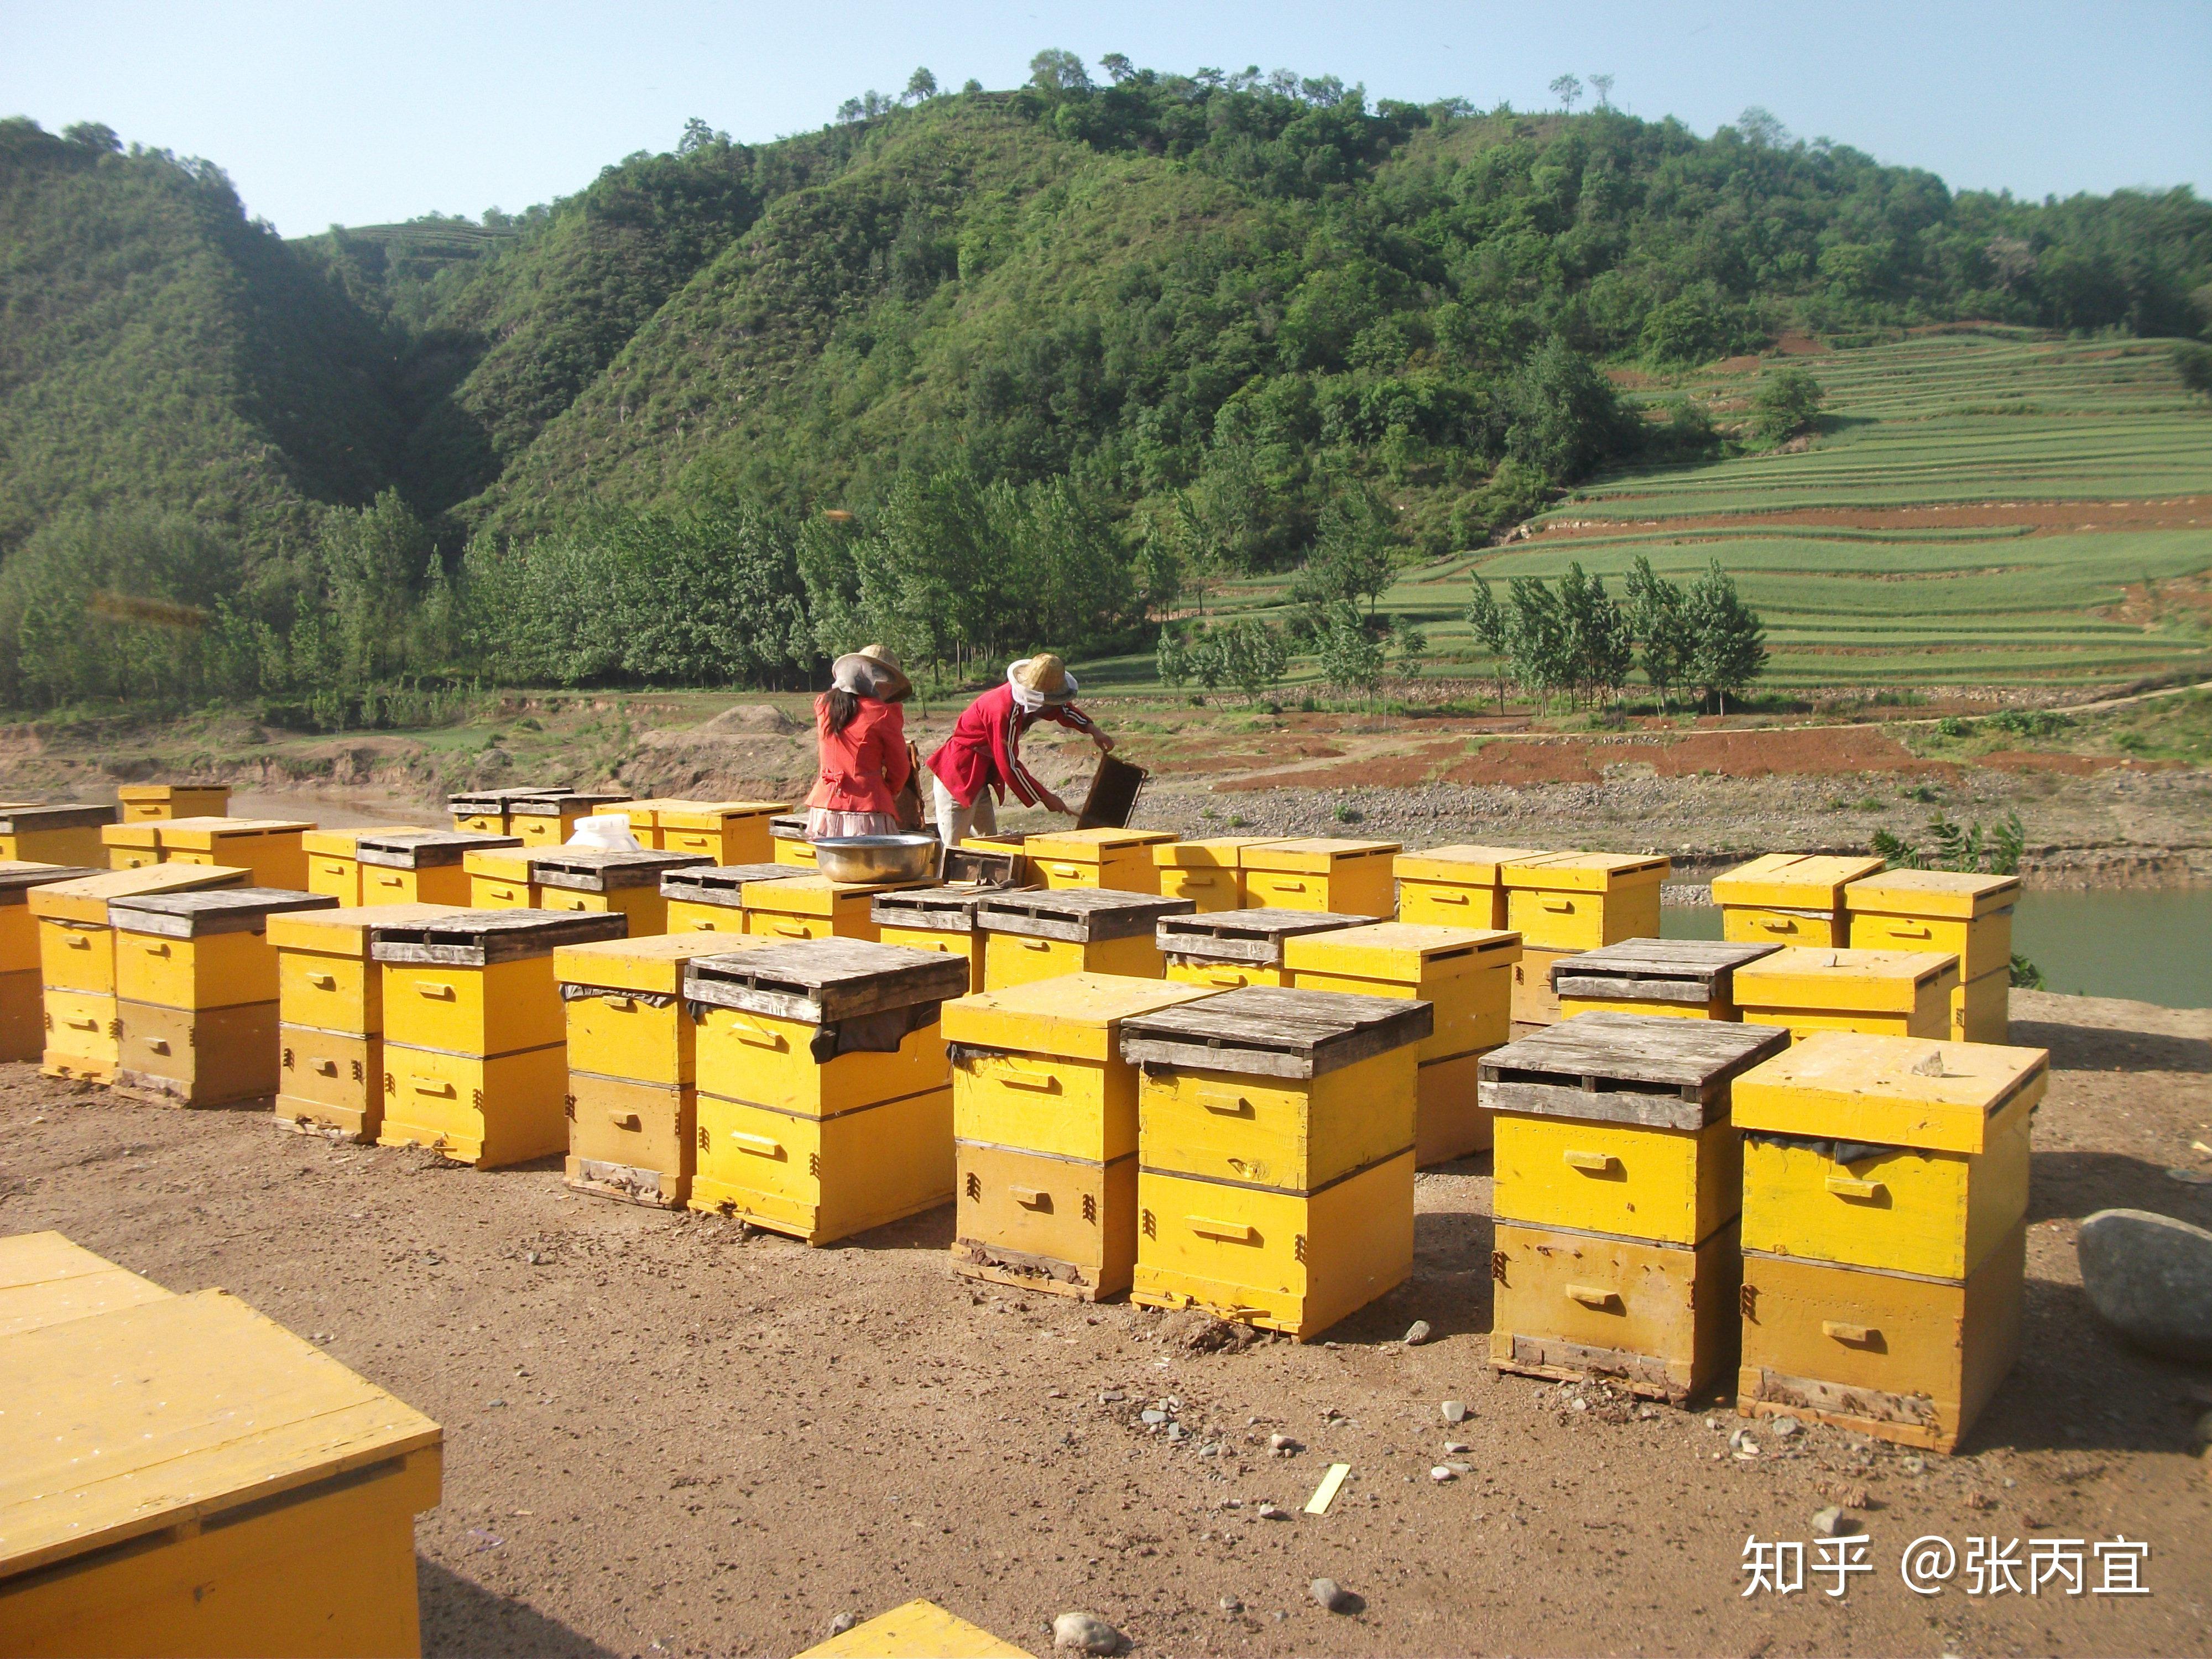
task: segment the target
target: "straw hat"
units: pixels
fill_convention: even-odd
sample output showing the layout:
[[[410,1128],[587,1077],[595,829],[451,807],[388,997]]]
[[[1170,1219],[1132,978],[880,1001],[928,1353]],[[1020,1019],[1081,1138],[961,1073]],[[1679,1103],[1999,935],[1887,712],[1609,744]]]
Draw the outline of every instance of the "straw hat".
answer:
[[[911,684],[895,653],[881,644],[871,643],[853,653],[843,655],[834,660],[831,672],[832,687],[856,695],[886,702],[899,702],[911,693]]]
[[[1047,704],[1062,704],[1072,701],[1077,694],[1078,684],[1074,677],[1068,673],[1061,659],[1054,654],[1042,653],[1012,663],[1008,673],[1009,681]]]

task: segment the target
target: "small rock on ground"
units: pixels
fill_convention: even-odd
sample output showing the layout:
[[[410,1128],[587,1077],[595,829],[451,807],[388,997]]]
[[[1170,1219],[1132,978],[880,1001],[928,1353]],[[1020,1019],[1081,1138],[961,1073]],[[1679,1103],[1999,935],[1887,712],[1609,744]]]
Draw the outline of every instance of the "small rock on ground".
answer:
[[[1109,1655],[1121,1652],[1127,1640],[1116,1628],[1094,1613],[1075,1610],[1058,1616],[1053,1625],[1054,1647],[1097,1655]]]
[[[1468,1408],[1463,1401],[1454,1400],[1446,1400],[1441,1403],[1441,1411],[1443,1420],[1448,1424],[1455,1425],[1464,1422],[1469,1414]]]
[[[1416,1320],[1406,1332],[1403,1340],[1406,1346],[1419,1346],[1427,1341],[1432,1334],[1430,1323],[1425,1320]]]
[[[841,1612],[833,1618],[829,1626],[828,1634],[831,1637],[841,1635],[854,1627],[858,1621],[855,1615],[848,1612]]]
[[[1848,1517],[1840,1506],[1831,1505],[1817,1511],[1811,1519],[1811,1529],[1814,1535],[1825,1538],[1834,1538],[1850,1535],[1857,1530],[1856,1522]]]
[[[2137,1209],[2100,1211],[2081,1223],[2076,1249],[2085,1290],[2099,1318],[2135,1344],[2156,1353],[2184,1360],[2212,1361],[2212,1232],[2173,1218]]]
[[[1362,1610],[1364,1605],[1362,1598],[1340,1586],[1335,1580],[1318,1577],[1311,1583],[1310,1592],[1315,1601],[1327,1611],[1336,1613],[1352,1613]]]

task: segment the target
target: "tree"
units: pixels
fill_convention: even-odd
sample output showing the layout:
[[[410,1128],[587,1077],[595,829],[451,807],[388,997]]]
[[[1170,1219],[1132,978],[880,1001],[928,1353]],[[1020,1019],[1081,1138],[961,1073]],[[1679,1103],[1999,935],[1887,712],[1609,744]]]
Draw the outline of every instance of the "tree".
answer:
[[[2175,368],[2185,388],[2212,399],[2212,347],[2191,342],[2177,345],[2172,353]]]
[[[1767,441],[1778,443],[1815,429],[1826,391],[1808,370],[1792,364],[1763,376],[1753,398],[1752,423],[1755,434]]]
[[[1754,148],[1780,149],[1789,142],[1790,133],[1778,118],[1760,106],[1749,106],[1740,114],[1735,125],[1746,143]]]
[[[1091,90],[1092,84],[1079,55],[1063,49],[1046,49],[1036,53],[1030,64],[1031,85],[1049,92],[1082,92]]]
[[[1553,94],[1559,100],[1564,108],[1571,112],[1583,94],[1583,88],[1580,78],[1571,73],[1565,73],[1553,79],[1550,83],[1549,88]]]
[[[1126,55],[1117,52],[1109,52],[1099,59],[1100,67],[1104,70],[1112,84],[1118,86],[1135,77],[1137,71],[1132,62]]]
[[[1589,77],[1590,87],[1594,89],[1596,100],[1596,107],[1601,110],[1610,110],[1612,106],[1610,96],[1616,77],[1611,74],[1593,74]]]
[[[1566,653],[1565,631],[1557,599],[1537,578],[1515,577],[1509,587],[1508,647],[1516,681],[1533,701],[1544,707],[1553,691],[1568,683],[1570,672]]]
[[[1342,486],[1322,513],[1316,544],[1306,565],[1291,584],[1289,598],[1313,613],[1335,604],[1364,600],[1368,618],[1372,619],[1376,602],[1394,580],[1403,549],[1389,507],[1365,484],[1352,480]]]
[[[1507,454],[1539,471],[1553,484],[1565,483],[1583,476],[1624,446],[1629,431],[1613,386],[1588,358],[1556,336],[1528,358],[1510,392],[1514,417],[1506,435]]]
[[[1249,702],[1277,686],[1288,664],[1288,647],[1279,630],[1255,618],[1246,617],[1200,630],[1188,648],[1190,675],[1209,691],[1225,683],[1243,691]]]
[[[686,120],[676,149],[678,155],[690,155],[716,145],[726,146],[730,143],[729,133],[714,129],[701,118],[694,117]],[[488,227],[494,225],[495,218],[503,222],[507,217],[495,209],[487,210],[483,222]]]
[[[1762,623],[1757,614],[1741,600],[1735,584],[1715,557],[1705,574],[1689,591],[1684,609],[1692,644],[1687,676],[1714,704],[1717,713],[1724,714],[1728,693],[1740,693],[1762,673],[1768,659]]]
[[[937,80],[933,72],[926,67],[918,67],[910,76],[902,100],[908,103],[915,103],[935,96],[939,89]]]
[[[1504,712],[1506,679],[1509,667],[1510,633],[1508,617],[1498,605],[1486,578],[1479,574],[1474,574],[1472,597],[1464,615],[1476,640],[1492,656],[1500,714]]]
[[[1601,577],[1588,577],[1576,561],[1559,580],[1558,599],[1559,622],[1563,631],[1562,651],[1568,684],[1583,686],[1593,703],[1616,692],[1626,680],[1632,660],[1632,635],[1619,606],[1606,592]]]
[[[1686,611],[1686,597],[1679,585],[1656,575],[1646,556],[1638,555],[1626,579],[1630,625],[1638,646],[1638,662],[1665,712],[1669,688],[1680,684],[1687,672],[1694,643]]]
[[[1380,684],[1384,666],[1384,649],[1352,605],[1340,604],[1329,607],[1321,635],[1319,665],[1325,682],[1335,688],[1370,698]]]

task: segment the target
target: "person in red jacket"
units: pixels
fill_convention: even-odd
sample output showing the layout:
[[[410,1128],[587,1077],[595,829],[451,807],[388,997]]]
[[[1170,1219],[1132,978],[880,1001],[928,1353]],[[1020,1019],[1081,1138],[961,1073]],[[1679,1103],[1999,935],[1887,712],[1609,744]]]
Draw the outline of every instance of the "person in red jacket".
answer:
[[[1010,787],[1019,802],[1067,815],[1072,809],[1022,765],[1019,737],[1037,720],[1047,720],[1088,735],[1102,751],[1110,752],[1115,743],[1073,703],[1079,685],[1058,656],[1042,653],[1012,663],[1005,683],[975,700],[961,714],[950,738],[928,757],[936,820],[940,838],[948,848],[972,833],[995,831],[996,804]]]
[[[837,659],[831,666],[832,687],[815,699],[820,774],[807,799],[807,839],[896,833],[899,829],[895,800],[913,771],[901,705],[912,688],[892,653],[873,643]]]

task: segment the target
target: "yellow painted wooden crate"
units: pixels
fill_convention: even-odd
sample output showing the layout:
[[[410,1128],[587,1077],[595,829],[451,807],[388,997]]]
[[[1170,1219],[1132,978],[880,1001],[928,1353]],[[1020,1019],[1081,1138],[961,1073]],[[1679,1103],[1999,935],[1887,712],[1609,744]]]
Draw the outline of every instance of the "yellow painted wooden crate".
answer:
[[[551,954],[562,945],[623,937],[624,920],[617,915],[510,909],[459,912],[372,928],[370,952],[383,973],[385,1101],[380,1145],[427,1145],[457,1160],[492,1168],[565,1151],[568,1145],[566,1019]]]
[[[1157,941],[1157,927],[1166,917],[1193,914],[1194,901],[1097,888],[1071,888],[1054,890],[1019,890],[988,896],[975,907],[974,925],[983,936],[985,989],[1000,990],[1026,982],[1079,972],[1117,974],[1151,979],[1164,978],[1164,961]]]
[[[46,1075],[106,1083],[113,1081],[119,1055],[115,990],[115,948],[107,908],[112,899],[134,894],[241,885],[248,872],[237,868],[157,866],[111,872],[31,889],[24,903],[38,925],[45,1025],[41,1068]]]
[[[121,996],[116,1003],[118,1059],[113,1086],[120,1092],[151,1103],[201,1109],[257,1103],[271,1105],[281,1082],[278,1005],[273,1001],[195,1009],[140,1003]]]
[[[1176,841],[1174,832],[1121,828],[1105,828],[1051,832],[1028,836],[1023,848],[1035,880],[1048,890],[1093,888],[1157,896],[1162,891],[1160,867],[1155,863],[1155,847]]]
[[[1121,1023],[1129,1017],[1200,999],[1209,993],[1198,988],[1109,975],[1079,974],[961,998],[945,1006],[942,1024],[951,1060],[959,1188],[953,1255],[956,1269],[967,1275],[1093,1300],[1128,1289],[1136,1253],[1138,1115],[1136,1069],[1118,1053]]]
[[[1958,984],[1957,959],[1945,952],[1785,947],[1738,969],[1734,975],[1734,997],[1745,1023],[1784,1027],[1800,1038],[1815,1030],[1837,1030],[1874,1035],[1940,1039],[1948,1035],[1952,994]]]
[[[1875,857],[1784,854],[1765,855],[1716,877],[1711,885],[1714,901],[1722,911],[1724,939],[1734,942],[1819,947],[1849,946],[1849,921],[1842,896],[1845,884],[1882,871],[1885,860]]]
[[[357,907],[362,904],[361,879],[356,846],[358,830],[318,830],[304,833],[301,843],[307,861],[307,891],[334,897],[341,906]]]
[[[1293,982],[1285,954],[1289,942],[1305,935],[1356,928],[1368,925],[1371,919],[1361,915],[1278,908],[1243,908],[1164,917],[1156,926],[1156,939],[1165,962],[1165,977],[1170,981],[1213,990],[1234,989],[1254,984],[1288,986]]]
[[[1661,888],[1672,866],[1665,857],[1595,853],[1552,853],[1507,860],[1500,875],[1507,891],[1508,926],[1522,933],[1526,945],[1533,949],[1586,951],[1632,938],[1658,937]]]
[[[771,817],[772,860],[777,864],[796,866],[803,872],[814,870],[817,865],[815,851],[805,833],[807,813],[781,814]]]
[[[716,866],[771,861],[775,853],[769,820],[787,811],[789,803],[763,801],[717,801],[664,800],[656,804],[651,838],[639,837],[653,850],[702,855]]]
[[[1820,1032],[1738,1079],[1734,1121],[1751,1135],[1745,1158],[1745,1248],[1763,1253],[1963,1281],[2023,1218],[2028,1200],[2030,1114],[2048,1089],[2048,1054],[2039,1049]]]
[[[538,887],[539,908],[619,914],[627,919],[631,939],[660,934],[667,932],[667,902],[659,887],[664,875],[672,870],[705,866],[703,855],[693,853],[614,850],[564,847],[548,850],[533,857],[532,868]]]
[[[0,862],[0,1060],[38,1061],[45,1046],[44,986],[40,964],[40,923],[27,901],[31,891],[61,882],[74,882],[100,874],[95,868],[24,861]]]
[[[282,1023],[279,1004],[279,1082],[272,1109],[278,1122],[298,1131],[373,1145],[380,1129],[384,1099],[382,1037],[379,1035],[356,1036]]]
[[[160,840],[160,820],[131,820],[102,825],[98,832],[106,854],[105,863],[112,870],[131,870],[157,865],[164,861]]]
[[[1735,972],[1781,948],[1771,944],[1638,939],[1557,960],[1551,968],[1553,988],[1564,1019],[1585,1012],[1606,1011],[1729,1022],[1741,1020],[1733,994]]]
[[[228,785],[155,783],[119,787],[117,791],[120,818],[126,823],[188,817],[227,816],[232,793]]]
[[[880,943],[957,957],[969,965],[970,993],[984,989],[982,937],[975,927],[975,910],[985,897],[1008,890],[1004,886],[947,884],[940,886],[904,889],[876,895],[871,911]]]
[[[1027,1651],[1004,1641],[926,1600],[915,1600],[875,1617],[805,1650],[798,1659],[1027,1659]]]
[[[1958,955],[1960,981],[1951,994],[1948,1035],[1954,1040],[2002,1044],[2008,1041],[2013,912],[2021,888],[2020,878],[1931,871],[1890,871],[1855,881],[1845,889],[1844,902],[1850,916],[1850,943],[1854,947],[1949,951]]]
[[[534,873],[534,852],[517,845],[465,852],[462,862],[469,889],[467,902],[471,908],[538,908],[539,888]]]
[[[1432,1028],[1428,1003],[1254,986],[1123,1020],[1121,1058],[1143,1068],[1139,1088],[1139,1233],[1132,1297],[1146,1306],[1205,1306],[1222,1316],[1310,1338],[1401,1283],[1411,1269],[1416,1049]]]
[[[839,938],[876,943],[879,934],[872,914],[874,898],[884,893],[935,885],[933,882],[861,884],[836,883],[822,876],[790,872],[777,879],[747,883],[743,890],[746,932],[779,941]]]
[[[1261,845],[1275,837],[1218,837],[1157,842],[1150,848],[1158,874],[1158,891],[1163,896],[1190,898],[1200,913],[1249,909],[1242,874],[1241,854],[1245,848]]]
[[[72,1243],[58,1231],[47,1231],[0,1237],[0,1338],[171,1296],[167,1290]]]
[[[1400,853],[1394,860],[1397,899],[1397,920],[1409,923],[1502,930],[1508,927],[1509,901],[1499,872],[1507,861],[1547,856],[1537,850],[1458,843],[1414,853]]]
[[[1510,931],[1386,921],[1294,939],[1285,947],[1290,983],[1300,988],[1424,1000],[1432,1007],[1433,1030],[1418,1049],[1416,1160],[1423,1168],[1487,1149],[1492,1145],[1492,1118],[1480,1104],[1476,1056],[1510,1038],[1511,973],[1522,955],[1520,938]]]
[[[1952,994],[1949,1036],[1953,1040],[2002,1046],[2009,1042],[2008,1006],[2011,975],[2008,964],[1962,984]]]
[[[939,1017],[941,1002],[965,992],[965,965],[945,955],[833,938],[768,945],[740,955],[696,958],[686,971],[685,998],[702,1009],[696,1040],[698,1155],[689,1201],[692,1209],[733,1215],[819,1245],[949,1202],[955,1188],[950,1072]]]
[[[116,823],[116,808],[103,805],[58,805],[0,808],[0,861],[43,863],[95,868],[109,866],[101,832]]]
[[[10,1401],[0,1442],[0,1628],[10,1654],[416,1654],[420,1652],[414,1517],[439,1503],[442,1433],[437,1425],[223,1291],[151,1298],[0,1337],[0,1396]],[[343,1563],[343,1571],[302,1571],[302,1562]]]
[[[631,797],[620,792],[562,792],[526,795],[511,799],[507,804],[507,832],[520,838],[526,848],[557,847],[567,842],[583,817],[617,812]]]
[[[548,788],[510,788],[478,791],[449,797],[448,811],[455,831],[508,837],[513,833],[509,826],[509,811],[514,800],[535,795],[557,794],[563,792]]]
[[[162,861],[246,867],[257,887],[307,890],[307,860],[301,838],[315,826],[306,821],[198,817],[160,822],[155,825]]]
[[[711,932],[742,935],[746,933],[742,890],[750,883],[787,878],[794,873],[794,866],[768,862],[720,866],[686,866],[665,872],[660,879],[661,892],[667,907],[665,931],[669,933]]]
[[[1566,950],[1547,950],[1528,946],[1524,939],[1522,959],[1512,969],[1511,1014],[1516,1031],[1557,1024],[1563,1016],[1552,981],[1553,970],[1559,962],[1583,952]]]
[[[1727,1224],[1694,1247],[1616,1236],[1501,1222],[1495,1228],[1491,1270],[1494,1286],[1491,1362],[1498,1370],[1571,1381],[1600,1376],[1644,1395],[1679,1404],[1735,1368],[1737,1359],[1736,1301],[1743,1264],[1734,1222]]]
[[[1291,908],[1388,917],[1395,912],[1393,867],[1401,843],[1384,841],[1316,837],[1267,842],[1239,853],[1246,900],[1249,907]]]
[[[360,831],[356,842],[363,903],[371,905],[418,902],[460,907],[476,905],[475,884],[466,860],[474,854],[517,855],[522,848],[516,837],[484,832],[427,830],[377,830]],[[531,887],[526,866],[520,872],[519,896],[527,896]]]

